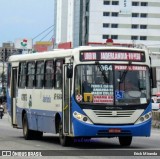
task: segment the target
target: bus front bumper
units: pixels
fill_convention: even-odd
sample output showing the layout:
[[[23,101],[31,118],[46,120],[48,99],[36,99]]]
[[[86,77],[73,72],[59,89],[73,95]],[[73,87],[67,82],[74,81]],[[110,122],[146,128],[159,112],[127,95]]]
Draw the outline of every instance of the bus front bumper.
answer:
[[[97,124],[97,125],[85,123],[80,121],[76,119],[74,119],[73,122],[73,135],[76,137],[110,137],[127,136],[144,136],[149,137],[151,132],[151,119],[145,122],[139,124],[127,125],[103,125]]]

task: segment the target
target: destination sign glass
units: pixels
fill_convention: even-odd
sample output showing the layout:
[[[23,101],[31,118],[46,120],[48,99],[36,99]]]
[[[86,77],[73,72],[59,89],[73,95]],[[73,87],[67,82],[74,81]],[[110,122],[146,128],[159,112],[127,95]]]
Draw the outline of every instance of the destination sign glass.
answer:
[[[110,60],[115,61],[128,61],[143,62],[145,61],[145,57],[144,52],[138,52],[134,51],[134,52],[129,51],[117,50],[119,51],[115,50],[103,50],[99,51],[99,50],[97,51],[82,51],[80,54],[80,61],[112,61]]]

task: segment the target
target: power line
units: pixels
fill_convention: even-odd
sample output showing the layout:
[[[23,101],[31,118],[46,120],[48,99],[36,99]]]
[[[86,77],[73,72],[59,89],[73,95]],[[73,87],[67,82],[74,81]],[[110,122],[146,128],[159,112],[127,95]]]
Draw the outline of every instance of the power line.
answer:
[[[54,27],[54,25],[52,25],[46,29],[39,34],[34,37],[33,40],[37,38],[37,37],[41,35],[45,32],[52,27]],[[52,28],[52,30],[53,30],[53,29]]]
[[[41,38],[40,42],[41,41],[51,33],[54,29],[50,30],[43,38]]]
[[[49,39],[49,41],[53,41],[52,40],[54,36],[53,34]]]

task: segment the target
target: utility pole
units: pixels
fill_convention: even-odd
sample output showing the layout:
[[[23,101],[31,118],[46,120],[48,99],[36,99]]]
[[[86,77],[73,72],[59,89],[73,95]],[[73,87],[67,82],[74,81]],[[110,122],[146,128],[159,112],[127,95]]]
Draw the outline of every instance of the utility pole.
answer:
[[[4,68],[5,62],[7,55],[7,50],[5,47],[2,53],[1,51],[1,55],[2,67],[2,72],[1,76],[2,82],[2,90],[4,97],[5,95],[5,77]]]

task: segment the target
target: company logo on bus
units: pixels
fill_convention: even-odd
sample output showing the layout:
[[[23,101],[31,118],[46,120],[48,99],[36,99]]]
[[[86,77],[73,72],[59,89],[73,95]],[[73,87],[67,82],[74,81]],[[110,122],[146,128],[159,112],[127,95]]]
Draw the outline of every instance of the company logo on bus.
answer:
[[[107,51],[101,50],[103,51],[93,51],[87,52],[89,51],[85,52],[86,51],[82,52],[81,52],[80,56],[80,60],[83,61],[106,61],[110,60],[119,61],[130,61],[143,62],[145,61],[145,57],[143,52],[138,52],[116,51],[118,50],[114,51],[113,50],[111,51]]]

